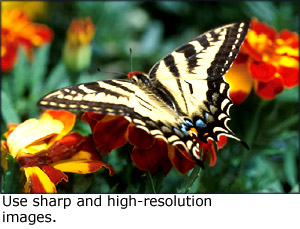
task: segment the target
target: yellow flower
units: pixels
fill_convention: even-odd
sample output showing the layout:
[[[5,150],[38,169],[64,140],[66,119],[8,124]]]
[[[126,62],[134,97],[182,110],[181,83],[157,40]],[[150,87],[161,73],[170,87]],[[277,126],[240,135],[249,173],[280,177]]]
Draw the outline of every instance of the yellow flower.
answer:
[[[96,150],[92,146],[91,138],[82,136],[78,133],[69,133],[73,127],[75,122],[75,115],[67,111],[61,111],[47,110],[39,120],[35,119],[29,119],[19,125],[9,125],[8,132],[4,135],[8,140],[2,142],[2,154],[5,155],[9,152],[17,161],[22,170],[24,170],[27,181],[24,188],[24,192],[43,193],[53,193],[57,191],[55,185],[63,180],[68,181],[68,177],[64,172],[82,173],[81,174],[94,172],[104,167],[109,169],[111,176],[114,172],[113,168],[102,161]]]

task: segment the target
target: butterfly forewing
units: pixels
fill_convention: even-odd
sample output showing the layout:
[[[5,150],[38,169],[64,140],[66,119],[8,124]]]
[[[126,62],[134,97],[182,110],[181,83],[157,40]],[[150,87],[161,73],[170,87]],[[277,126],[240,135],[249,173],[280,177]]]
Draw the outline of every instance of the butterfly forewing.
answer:
[[[216,79],[222,77],[231,66],[243,42],[249,28],[249,22],[242,22],[240,23],[234,23],[213,29],[199,36],[185,44],[179,47],[169,54],[164,57],[151,68],[149,75],[151,79],[158,79],[158,80],[171,77],[184,78],[207,79],[208,77]]]
[[[44,108],[87,111],[96,112],[113,115],[122,115],[132,122],[138,127],[146,131],[153,136],[162,138],[171,144],[179,140],[179,137],[177,136],[175,131],[180,128],[181,118],[168,106],[152,92],[146,88],[144,89],[128,80],[108,80],[81,84],[65,88],[52,92],[40,99],[38,105]],[[177,131],[181,138],[185,136]],[[184,146],[185,146],[181,141],[180,144]]]
[[[91,111],[98,112],[106,114],[121,115],[127,115],[133,112],[133,105],[134,95],[133,91],[137,87],[125,80],[108,80],[106,81],[102,81],[87,83],[82,84],[61,89],[48,94],[41,99],[38,103],[41,106],[45,108],[65,109],[66,110],[74,109],[85,111]]]

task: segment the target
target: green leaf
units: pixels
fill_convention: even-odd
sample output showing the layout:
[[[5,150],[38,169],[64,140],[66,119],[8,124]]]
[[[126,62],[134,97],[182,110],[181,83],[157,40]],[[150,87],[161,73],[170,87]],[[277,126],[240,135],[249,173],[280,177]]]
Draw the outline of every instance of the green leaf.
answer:
[[[282,131],[283,130],[287,129],[293,126],[296,126],[298,124],[299,120],[299,118],[298,114],[294,114],[296,115],[291,116],[286,119],[282,120],[281,122],[276,125],[273,126],[273,128],[270,128],[269,131],[270,134],[275,134]]]
[[[284,92],[281,93],[277,95],[275,99],[281,102],[292,102],[299,103],[299,87],[294,87],[290,89],[285,89]]]
[[[267,22],[269,24],[273,26],[274,26],[276,21],[275,21],[277,13],[277,9],[274,4],[273,2],[263,1],[248,1],[250,2],[245,2],[245,6],[243,9],[243,11],[249,18],[256,17],[261,21]]]
[[[1,78],[2,77],[1,87],[1,91],[4,91],[6,95],[10,98],[14,97],[15,95],[14,88],[12,91],[12,85],[14,85],[13,78],[14,77],[10,74],[3,76],[2,74]]]
[[[18,61],[16,65],[13,70],[13,79],[14,89],[15,95],[14,93],[14,98],[19,98],[24,95],[26,87],[26,83],[28,79],[27,80],[28,74],[28,62],[25,55],[24,51],[20,48],[18,51]]]
[[[198,177],[199,179],[201,169],[199,165],[196,165],[188,177],[186,178],[184,183],[181,188],[178,189],[177,193],[188,193],[191,189],[197,179]]]
[[[44,45],[37,49],[35,53],[34,60],[31,67],[30,82],[30,92],[31,98],[34,98],[42,87],[42,85],[44,82],[45,75],[47,70],[47,66],[49,58],[49,53],[50,45]]]
[[[141,42],[141,50],[143,50],[143,53],[147,55],[148,53],[148,55],[155,52],[158,48],[160,43],[161,43],[163,27],[160,21],[153,21],[148,27],[143,35],[140,44]]]
[[[286,178],[288,182],[291,186],[292,187],[296,184],[297,178],[296,179],[297,175],[296,162],[297,162],[295,152],[294,150],[290,150],[292,151],[287,151],[284,155],[284,170],[286,177]]]
[[[8,170],[4,172],[2,179],[1,189],[1,193],[16,193],[20,192],[19,181],[19,166],[14,158],[9,154],[8,153],[7,158]]]
[[[91,174],[74,174],[73,179],[74,177],[73,184],[73,193],[86,193],[88,189],[89,189],[92,184],[93,178]]]
[[[67,74],[65,66],[60,60],[58,63],[50,73],[48,77],[46,83],[45,81],[45,86],[43,90],[43,93],[47,93],[52,91],[56,89],[58,89],[58,85],[60,85],[62,81],[65,81],[65,77]]]
[[[15,110],[13,106],[13,104],[11,100],[6,94],[4,91],[1,91],[1,111],[2,117],[6,125],[9,123],[19,123],[21,122],[20,118],[18,114]]]

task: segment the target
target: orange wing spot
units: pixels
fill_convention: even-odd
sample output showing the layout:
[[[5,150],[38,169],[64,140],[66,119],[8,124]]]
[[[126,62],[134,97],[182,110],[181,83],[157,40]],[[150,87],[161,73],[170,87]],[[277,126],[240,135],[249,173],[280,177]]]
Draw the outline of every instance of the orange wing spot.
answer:
[[[203,135],[204,137],[208,135],[208,133],[204,133]]]
[[[191,129],[187,131],[191,137],[197,137],[198,135],[198,134],[197,130],[193,127]]]

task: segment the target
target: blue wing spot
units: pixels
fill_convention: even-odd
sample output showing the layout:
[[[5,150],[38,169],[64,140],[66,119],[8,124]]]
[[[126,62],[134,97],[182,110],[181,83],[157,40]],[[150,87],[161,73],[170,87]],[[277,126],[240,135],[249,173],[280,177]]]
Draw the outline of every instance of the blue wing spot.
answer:
[[[204,122],[203,120],[199,119],[196,121],[196,126],[201,129],[205,128],[207,126]]]
[[[190,130],[190,128],[186,126],[186,125],[182,123],[181,126],[181,130],[183,134],[184,132],[184,135],[189,136],[189,133],[186,131]]]
[[[193,127],[194,126],[192,122],[190,120],[186,119],[185,120],[186,124],[189,126]],[[184,125],[183,123],[182,125]]]

